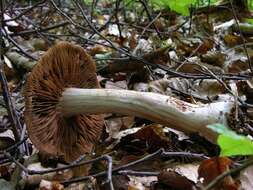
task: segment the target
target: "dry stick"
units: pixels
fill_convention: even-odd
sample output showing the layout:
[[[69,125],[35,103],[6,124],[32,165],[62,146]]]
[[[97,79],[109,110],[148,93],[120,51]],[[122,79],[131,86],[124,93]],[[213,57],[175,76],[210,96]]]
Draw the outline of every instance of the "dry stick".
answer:
[[[148,18],[154,27],[156,31],[158,36],[159,36],[160,39],[162,39],[162,37],[160,33],[160,32],[157,27],[154,23],[154,20],[151,15],[148,9],[146,2],[142,1],[144,0],[139,0],[139,1],[143,6],[145,11],[146,11]]]
[[[6,151],[1,151],[0,153],[7,157],[10,161],[11,160],[20,168],[27,174],[31,175],[40,174],[52,173],[53,172],[61,171],[72,168],[87,164],[93,163],[98,161],[105,160],[108,162],[108,168],[106,172],[105,173],[107,176],[107,178],[105,182],[109,184],[110,189],[114,189],[112,182],[112,160],[111,156],[107,155],[103,155],[94,159],[89,160],[81,162],[79,162],[83,160],[83,156],[79,156],[81,157],[71,163],[67,166],[56,168],[55,169],[41,170],[40,171],[27,169],[26,167],[17,160],[10,155],[11,154]],[[19,144],[21,144],[20,141]],[[16,146],[18,146],[17,143]]]
[[[1,150],[0,153],[1,158],[6,158],[6,153],[7,153],[13,150],[14,149],[18,148],[19,146],[25,143],[28,138],[29,137],[24,137],[22,140],[12,145],[4,150]],[[7,157],[8,158],[0,161],[0,165],[11,161],[14,159],[9,159],[8,155]],[[9,155],[10,157],[10,154]]]
[[[140,36],[139,37],[140,40],[144,34],[151,25],[153,25],[154,22],[161,16],[161,12],[159,12],[155,18],[151,21],[150,22],[143,30]],[[155,26],[155,25],[154,24],[154,26]],[[160,37],[160,39],[161,39],[161,38]]]
[[[160,149],[152,154],[146,156],[140,159],[118,167],[112,169],[112,158],[108,155],[103,155],[91,160],[83,161],[84,157],[85,156],[80,156],[79,158],[68,165],[66,166],[53,169],[41,170],[39,171],[27,169],[26,167],[17,160],[12,157],[12,156],[7,152],[23,143],[23,141],[21,141],[9,148],[4,151],[1,151],[0,153],[4,155],[15,163],[27,174],[31,175],[40,174],[52,173],[53,172],[61,171],[72,168],[87,164],[93,163],[102,160],[106,160],[108,163],[108,167],[107,171],[105,171],[95,174],[81,177],[62,182],[64,185],[88,179],[93,176],[94,177],[102,176],[107,175],[107,179],[106,182],[108,182],[111,188],[112,189],[113,189],[112,182],[112,173],[116,172],[120,174],[126,175],[127,173],[126,169],[137,164],[144,162],[144,161],[153,159],[159,156],[164,158],[171,157],[186,157],[184,156],[200,159],[205,159],[209,158],[203,155],[204,154],[200,154],[185,152],[167,152],[163,150],[165,149]],[[152,175],[157,175],[157,172],[141,172],[131,171],[130,170],[129,175],[141,175],[145,176]]]
[[[81,161],[85,158],[84,157],[83,155],[76,160],[69,164],[69,165],[53,169],[41,170],[43,171],[30,170],[26,168],[20,163],[17,165],[20,166],[27,174],[31,175],[40,174],[52,173],[53,172],[62,171],[66,169],[70,169],[71,168],[76,167],[87,164],[104,159],[108,161],[110,163],[112,163],[111,158],[111,157],[107,155],[103,155],[94,159],[89,160],[85,161]],[[208,159],[208,157],[207,157],[202,154],[198,154],[186,152],[163,152],[162,155],[164,157],[180,157],[184,156],[197,158],[200,159]],[[5,155],[9,158],[11,158],[7,160],[9,161],[14,159],[8,152],[15,148],[16,148],[22,144],[23,143],[29,138],[27,137],[26,136],[23,140],[7,148],[6,150],[0,151],[0,155]],[[109,164],[108,169],[112,167]],[[108,174],[112,172],[108,171]],[[17,160],[14,161],[18,162]]]
[[[111,46],[111,48],[112,48],[118,51],[127,55],[129,54],[130,56],[130,53],[129,53],[125,50],[118,48],[109,40],[100,33],[90,21],[87,17],[83,9],[79,3],[75,0],[74,1],[75,5],[81,10],[81,13],[84,19],[93,31],[95,33],[108,42]],[[151,70],[150,65],[148,64],[146,64],[147,68],[151,74],[152,77],[155,78],[152,73]],[[116,9],[115,17],[117,18],[117,11]]]
[[[11,99],[11,96],[9,91],[7,82],[4,71],[3,70],[3,47],[4,43],[3,38],[3,30],[4,26],[3,17],[3,0],[1,0],[0,3],[1,11],[2,15],[1,16],[1,20],[0,25],[1,23],[0,30],[0,35],[1,33],[0,40],[0,79],[2,86],[3,92],[3,96],[5,103],[7,107],[8,114],[10,118],[12,123],[13,123],[12,128],[13,133],[15,137],[15,141],[18,142],[20,139],[20,134],[19,130],[23,129],[22,128],[19,120],[16,113],[15,108]]]
[[[28,9],[24,11],[17,16],[13,18],[4,20],[4,22],[8,22],[11,21],[16,20],[24,15],[29,12],[33,9],[41,4],[42,4],[48,0],[43,0],[39,2],[38,2],[32,6]]]
[[[16,47],[18,48],[20,52],[29,58],[35,61],[37,61],[37,59],[33,56],[26,52],[14,39],[10,37],[6,30],[3,28],[1,29],[3,30],[5,34],[4,33],[4,37]]]
[[[64,26],[70,23],[67,21],[65,21],[57,24],[42,28],[27,30],[16,33],[10,34],[10,36],[19,36],[31,34],[39,32],[43,32],[54,29],[60,27]]]
[[[179,63],[181,64],[177,66],[175,70],[178,71],[183,65],[187,63],[187,60],[188,62],[190,58],[197,53],[197,52],[202,45],[201,43],[200,43],[197,48],[192,51],[190,55],[186,58],[185,59],[182,63]]]
[[[194,154],[182,152],[183,153],[177,152],[166,152],[163,148],[161,149],[160,149],[155,152],[144,157],[134,161],[121,166],[116,167],[112,169],[112,173],[118,173],[121,171],[136,165],[144,162],[145,161],[154,159],[160,157],[166,157],[183,156],[187,155],[194,157],[196,156],[198,158],[205,158],[200,154]],[[61,182],[62,184],[67,185],[71,183],[79,182],[85,180],[89,179],[92,177],[96,177],[103,176],[107,174],[105,171],[99,173],[81,177],[64,181]]]
[[[69,165],[53,169],[42,170],[36,171],[38,170],[31,170],[24,167],[26,166],[22,166],[22,168],[26,168],[24,170],[27,174],[31,175],[40,174],[52,173],[53,172],[61,171],[72,168],[88,164],[103,160],[104,160],[108,161],[108,165],[107,176],[109,176],[109,180],[112,178],[108,175],[111,173],[112,169],[112,160],[111,156],[107,155],[103,155],[96,158],[90,160],[84,161],[83,160],[85,156],[81,156],[77,159],[71,163]],[[174,157],[188,157],[195,158],[201,160],[208,159],[210,158],[202,154],[186,152],[167,152],[163,150],[164,151],[160,152],[162,150],[158,150],[163,158]],[[20,142],[15,144],[15,146],[14,148],[14,144],[11,148],[6,149],[6,151],[1,151],[0,153],[4,155],[9,151],[23,143],[22,141]],[[119,167],[122,169],[123,166],[123,169],[130,167],[129,166],[125,167],[124,165]],[[146,161],[146,157],[142,158],[140,159],[142,160],[145,158]],[[138,162],[139,163],[140,163],[139,159]],[[128,162],[127,166],[129,164]],[[131,165],[132,167],[132,162]]]
[[[159,172],[152,172],[148,171],[150,172],[145,171],[141,171],[125,170],[120,170],[122,171],[118,171],[117,173],[123,175],[137,176],[140,177],[153,176],[157,176],[161,173]]]
[[[55,0],[50,0],[50,1],[55,8],[58,12],[69,20],[71,24],[72,24],[78,28],[79,28],[85,31],[87,29],[85,27],[81,26],[81,25],[76,23],[64,12],[58,7],[54,1]]]
[[[140,159],[129,163],[122,166],[117,167],[113,169],[112,170],[113,173],[118,172],[118,171],[126,169],[130,167],[138,164],[148,160],[151,160],[161,155],[164,151],[164,149],[160,149],[155,152]],[[94,174],[87,176],[79,177],[77,178],[64,181],[61,182],[62,184],[67,185],[71,183],[79,182],[85,180],[90,179],[92,177],[96,177],[103,176],[107,174],[105,171],[101,172],[96,174]]]
[[[232,1],[233,0],[229,0],[232,10],[233,16],[235,20],[236,24],[238,28],[239,33],[240,35],[243,40],[243,47],[247,57],[249,67],[252,75],[253,75],[253,70],[251,62],[251,59],[248,52],[247,48],[245,44],[245,39],[241,31],[237,17],[235,11]]]

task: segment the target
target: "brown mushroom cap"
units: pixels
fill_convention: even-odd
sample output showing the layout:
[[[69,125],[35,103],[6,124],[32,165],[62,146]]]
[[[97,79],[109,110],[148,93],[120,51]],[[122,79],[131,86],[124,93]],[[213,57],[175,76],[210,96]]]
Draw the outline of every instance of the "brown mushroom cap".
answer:
[[[37,149],[43,153],[58,157],[62,157],[65,161],[72,161],[78,158],[80,155],[91,152],[94,144],[100,137],[104,123],[102,115],[77,115],[69,117],[64,116],[59,105],[64,89],[71,87],[82,88],[99,88],[99,84],[97,78],[95,64],[91,57],[88,55],[82,47],[65,42],[61,42],[49,49],[41,58],[28,77],[25,89],[25,102],[26,106],[25,117],[29,137]]]

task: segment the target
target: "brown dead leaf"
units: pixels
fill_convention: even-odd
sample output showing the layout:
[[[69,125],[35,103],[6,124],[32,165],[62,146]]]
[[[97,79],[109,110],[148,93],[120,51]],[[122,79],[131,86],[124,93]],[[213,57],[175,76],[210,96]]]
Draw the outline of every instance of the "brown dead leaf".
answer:
[[[211,50],[213,48],[214,42],[213,41],[208,39],[209,40],[205,40],[200,44],[199,48],[197,47],[195,48],[198,48],[197,52],[201,54],[203,54],[207,53],[207,51]]]
[[[226,157],[214,157],[210,159],[208,159],[203,161],[199,167],[198,171],[199,175],[199,179],[203,178],[203,185],[207,185],[208,184],[212,181],[218,176],[223,173],[227,171],[231,165],[233,161]],[[222,190],[220,189],[227,190],[238,190],[238,185],[231,176],[227,176],[219,183],[215,186],[215,190]]]
[[[138,49],[138,46],[135,48],[136,53],[134,53],[139,55],[137,56],[142,56],[143,59],[154,64],[159,64],[166,65],[170,58],[168,52],[168,47],[161,48],[151,52],[151,50],[150,50],[147,52],[146,48],[145,50],[146,44],[143,44],[144,47],[139,47],[141,49]],[[112,62],[108,63],[108,71],[106,72],[112,73],[116,73],[121,72],[128,73],[136,71],[139,72],[143,70],[144,66],[142,62],[134,60],[128,59],[123,59],[121,60],[116,60]],[[143,50],[142,48],[143,48],[145,49]]]
[[[147,151],[148,152],[153,152],[159,149],[159,148],[163,148],[167,149],[171,147],[171,144],[170,140],[165,134],[161,125],[156,124],[152,124],[147,126],[146,126],[137,131],[136,133],[128,135],[122,138],[120,143],[117,145],[123,148],[127,148],[127,151],[138,151],[136,150],[143,152]]]
[[[0,169],[0,177],[3,178],[8,179],[10,176],[13,169],[12,167],[11,169],[11,164],[9,163],[5,163],[7,164],[1,164]]]
[[[193,39],[188,39],[184,41],[180,41],[182,42],[177,45],[177,50],[179,51],[186,56],[190,56],[194,52],[201,54],[205,54],[206,53],[213,48],[214,44],[214,42],[213,41],[208,39],[203,41],[199,39],[191,38]]]
[[[137,41],[136,36],[136,31],[132,31],[131,34],[129,41],[129,46],[132,51],[135,47],[136,49],[137,43],[136,39]]]
[[[242,43],[243,43],[243,41],[241,37],[236,35],[228,34],[224,36],[224,40],[225,44],[229,46],[230,47],[234,47],[232,46],[238,45]]]
[[[183,176],[174,171],[162,171],[158,176],[158,182],[166,185],[170,187],[171,188],[178,190],[192,190],[194,186],[194,183]]]
[[[192,93],[195,93],[204,98],[205,97],[207,96],[211,98],[212,97],[217,96],[221,94],[224,94],[226,91],[225,87],[216,80],[214,79],[207,79],[205,80],[198,80],[194,81]]]
[[[104,46],[98,45],[96,45],[93,47],[92,48],[89,52],[90,55],[93,56],[97,54],[102,54],[107,52],[107,50]]]
[[[222,68],[223,67],[226,55],[225,54],[218,51],[212,52],[214,51],[209,51],[205,54],[200,55],[201,61],[204,62],[205,62],[212,65],[217,66]]]
[[[236,73],[240,72],[245,71],[248,69],[249,69],[249,67],[247,59],[243,59],[239,58],[239,59],[232,61],[231,62],[228,66],[227,68],[229,73]]]

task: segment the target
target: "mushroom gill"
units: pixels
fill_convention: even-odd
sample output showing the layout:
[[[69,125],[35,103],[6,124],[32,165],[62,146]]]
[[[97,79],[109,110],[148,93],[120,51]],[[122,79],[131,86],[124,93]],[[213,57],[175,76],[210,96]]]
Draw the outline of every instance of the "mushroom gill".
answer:
[[[82,154],[91,152],[94,144],[100,137],[104,123],[102,115],[88,114],[90,115],[81,114],[70,116],[65,116],[61,109],[59,102],[62,98],[62,94],[66,88],[100,88],[97,78],[96,73],[95,63],[82,47],[65,42],[61,42],[49,49],[41,58],[28,77],[25,89],[25,102],[26,106],[25,117],[29,137],[37,149],[43,153],[58,157],[62,157],[64,160],[69,162],[75,160]]]

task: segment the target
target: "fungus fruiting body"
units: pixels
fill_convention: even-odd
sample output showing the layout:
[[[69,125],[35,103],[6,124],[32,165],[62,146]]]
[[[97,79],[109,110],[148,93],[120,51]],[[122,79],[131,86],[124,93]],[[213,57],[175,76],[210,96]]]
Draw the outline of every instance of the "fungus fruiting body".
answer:
[[[94,143],[99,139],[103,126],[103,117],[95,114],[108,113],[118,113],[142,117],[187,133],[198,133],[213,142],[216,142],[217,133],[206,127],[208,124],[217,123],[222,123],[226,124],[226,117],[231,110],[234,104],[230,101],[226,101],[200,105],[196,105],[185,102],[172,97],[150,92],[139,92],[126,90],[104,89],[97,89],[99,86],[95,70],[95,64],[88,54],[79,46],[71,44],[66,42],[62,42],[54,46],[45,53],[29,75],[26,86],[26,107],[25,118],[30,139],[41,152],[57,156],[61,156],[67,161],[72,161],[82,154],[89,153],[92,149]]]
[[[95,65],[93,61],[83,48],[66,42],[62,42],[48,50],[41,58],[28,77],[26,87],[26,104],[25,119],[27,126],[29,137],[35,146],[43,153],[54,155],[60,157],[67,161],[72,161],[82,154],[90,152],[95,142],[99,139],[103,126],[103,119],[101,115],[89,115],[79,114],[72,116],[65,116],[59,106],[63,91],[67,88],[71,87],[76,88],[99,88],[99,84],[97,80]]]

